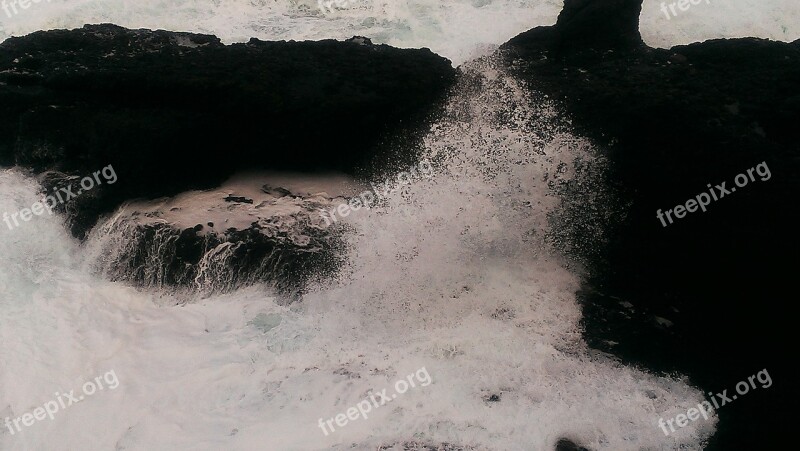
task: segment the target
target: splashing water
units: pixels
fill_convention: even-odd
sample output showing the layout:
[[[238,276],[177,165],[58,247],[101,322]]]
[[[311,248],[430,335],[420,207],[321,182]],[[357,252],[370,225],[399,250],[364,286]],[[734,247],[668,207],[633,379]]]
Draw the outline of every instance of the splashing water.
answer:
[[[666,438],[655,422],[663,412],[672,415],[702,401],[702,393],[679,378],[659,377],[625,366],[587,348],[580,335],[581,312],[575,297],[580,278],[562,255],[563,236],[551,232],[551,223],[578,221],[568,203],[603,201],[604,189],[596,176],[604,164],[590,144],[575,136],[546,102],[532,108],[534,95],[486,59],[468,65],[441,118],[432,124],[423,155],[435,162],[436,177],[408,185],[391,196],[388,205],[348,216],[348,264],[339,280],[318,286],[300,303],[280,307],[262,287],[252,287],[178,306],[168,294],[140,291],[101,279],[87,270],[86,249],[75,244],[56,217],[40,217],[0,237],[2,289],[0,415],[15,418],[53,398],[53,392],[77,388],[90,377],[113,369],[121,382],[116,390],[98,394],[18,433],[0,432],[1,449],[180,449],[293,450],[372,449],[399,443],[451,443],[473,449],[550,449],[564,436],[596,450],[699,449],[712,432],[717,418],[695,423]],[[411,391],[327,436],[318,427],[319,418],[329,419],[424,366],[434,383]],[[0,209],[11,211],[36,201],[36,184],[18,172],[0,172]]]
[[[88,270],[94,254],[68,236],[60,217],[37,217],[13,231],[0,224],[0,420],[33,411],[59,393],[79,388],[88,378],[113,369],[121,381],[117,390],[100,393],[14,434],[0,424],[0,450],[93,449],[296,450],[365,449],[402,442],[453,443],[476,449],[550,449],[563,436],[596,450],[701,449],[717,420],[699,421],[666,438],[656,424],[659,415],[672,416],[701,401],[703,395],[681,378],[656,377],[588,349],[581,338],[580,309],[574,295],[581,277],[578,264],[563,255],[600,241],[607,215],[584,216],[580,206],[603,203],[602,161],[588,143],[572,135],[552,109],[485,60],[470,64],[443,117],[433,125],[426,141],[426,156],[436,163],[438,174],[433,180],[413,183],[394,195],[387,206],[349,216],[348,265],[339,281],[320,285],[300,303],[280,307],[262,286],[181,304],[168,293],[138,290],[104,280]],[[55,0],[37,3],[13,16],[0,11],[0,37],[100,22],[216,34],[226,41],[343,38],[361,34],[398,47],[428,47],[459,64],[487,53],[516,34],[535,26],[555,23],[562,0],[353,1],[351,7],[323,14],[314,0]],[[664,47],[711,37],[758,36],[789,41],[799,38],[800,9],[796,0],[743,0],[700,7],[669,21],[660,16],[659,2],[644,2],[641,31],[648,44]],[[434,380],[326,437],[317,426],[319,418],[328,419],[424,365]],[[35,180],[13,169],[0,171],[0,211],[15,212],[38,201]],[[575,242],[574,230],[580,230],[585,243]]]
[[[375,42],[406,48],[429,47],[435,52],[452,59],[458,64],[476,56],[490,53],[501,43],[535,25],[553,23],[561,7],[561,1],[551,0],[533,2],[518,0],[460,0],[444,2],[425,0],[352,0],[345,8],[334,8],[332,12],[323,12],[316,0],[176,0],[168,2],[157,0],[49,0],[35,5],[10,17],[0,11],[0,40],[7,35],[19,36],[42,29],[77,28],[87,23],[109,22],[131,28],[163,29],[215,34],[226,42],[243,42],[255,37],[264,40],[295,40],[346,39],[356,35],[368,36]]]
[[[357,35],[370,37],[375,42],[401,47],[426,47],[450,59],[457,65],[476,57],[486,55],[514,36],[533,27],[554,24],[563,5],[563,0],[351,0],[345,6],[324,14],[316,0],[107,0],[50,0],[32,4],[28,9],[17,8],[17,13],[0,11],[0,39],[10,36],[20,36],[43,29],[78,28],[87,23],[113,23],[131,28],[147,28],[215,34],[227,42],[243,42],[255,37],[264,40],[297,40],[344,39]],[[705,3],[668,20],[660,9],[661,0],[646,0],[643,5],[641,24],[643,39],[651,46],[665,47],[713,38],[753,36],[788,41],[800,38],[800,4],[795,0],[740,0]]]

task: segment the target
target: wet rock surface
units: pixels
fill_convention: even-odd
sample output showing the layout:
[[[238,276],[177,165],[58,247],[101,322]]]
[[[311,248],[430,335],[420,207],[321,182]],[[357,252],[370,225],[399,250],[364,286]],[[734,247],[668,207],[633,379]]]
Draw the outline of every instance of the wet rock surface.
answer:
[[[39,32],[2,42],[0,51],[0,165],[18,165],[38,172],[53,170],[82,177],[111,164],[121,180],[76,207],[82,213],[73,218],[73,232],[81,237],[90,229],[100,212],[109,212],[127,199],[173,195],[188,190],[214,187],[240,169],[287,170],[338,170],[352,173],[369,167],[388,146],[380,145],[398,134],[414,140],[414,123],[425,116],[453,83],[456,74],[449,61],[426,50],[402,50],[364,40],[305,42],[265,42],[254,39],[244,44],[224,45],[214,36],[151,30],[131,30],[113,25],[88,25],[79,30]]]
[[[319,211],[342,203],[350,182],[346,177],[336,175],[301,179],[296,174],[256,173],[236,176],[216,189],[183,193],[175,197],[127,202],[111,216],[100,223],[89,235],[87,244],[97,271],[110,280],[127,281],[139,286],[169,291],[180,290],[203,294],[222,293],[253,284],[271,285],[280,296],[279,302],[288,303],[299,300],[310,279],[319,280],[334,273],[341,258],[340,228],[326,223]]]
[[[511,68],[542,96],[555,100],[570,117],[577,131],[605,147],[612,165],[608,182],[621,193],[619,204],[627,207],[593,265],[593,278],[582,293],[588,341],[594,346],[663,371],[680,370],[708,390],[730,388],[744,376],[766,367],[789,379],[793,373],[786,361],[783,344],[792,340],[790,307],[783,300],[793,291],[799,245],[795,231],[800,215],[794,206],[800,192],[800,156],[798,152],[800,109],[800,41],[788,43],[751,38],[715,40],[667,49],[648,48],[638,36],[638,10],[642,0],[567,1],[556,26],[536,28],[512,39],[500,50]],[[761,448],[769,444],[780,445],[780,438],[757,431],[785,429],[793,415],[781,398],[798,397],[797,388],[786,387],[783,391],[764,392],[749,400],[750,406],[735,405],[721,412],[720,432],[708,449]],[[699,210],[664,226],[657,217],[657,210],[671,210],[704,192],[722,195],[716,187],[724,182],[735,190],[711,203],[705,212]],[[762,163],[768,165],[770,176],[750,177],[746,186],[736,188],[734,178]],[[752,409],[764,409],[764,416],[751,422]]]

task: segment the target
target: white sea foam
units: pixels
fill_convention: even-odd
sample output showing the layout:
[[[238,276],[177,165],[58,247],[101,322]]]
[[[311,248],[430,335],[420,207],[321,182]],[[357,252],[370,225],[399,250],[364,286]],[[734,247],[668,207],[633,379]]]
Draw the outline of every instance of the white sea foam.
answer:
[[[299,40],[346,39],[356,35],[368,36],[376,42],[402,47],[428,47],[459,64],[474,56],[490,52],[498,45],[533,25],[553,23],[560,9],[557,1],[531,2],[516,0],[462,0],[441,2],[429,0],[362,0],[347,8],[324,14],[320,9],[316,0],[175,0],[167,2],[160,0],[53,0],[37,4],[10,19],[0,11],[0,26],[5,27],[5,34],[18,36],[41,29],[76,28],[86,23],[109,22],[132,28],[155,28],[216,34],[228,43],[245,41],[252,37],[268,40]]]
[[[89,272],[88,252],[69,237],[58,217],[39,217],[14,231],[0,229],[0,420],[27,412],[53,397],[54,392],[76,388],[90,376],[114,370],[121,384],[115,391],[88,399],[51,421],[43,421],[14,435],[0,426],[0,449],[171,450],[315,450],[366,449],[401,441],[448,442],[485,449],[551,449],[558,437],[570,437],[596,450],[697,449],[712,432],[717,419],[697,423],[665,438],[655,422],[698,403],[703,395],[684,380],[656,377],[589,350],[581,339],[580,308],[574,296],[581,276],[559,253],[568,243],[550,225],[569,201],[560,186],[587,203],[592,197],[569,183],[577,179],[603,191],[578,169],[584,161],[602,169],[590,146],[563,127],[551,127],[557,117],[545,107],[530,112],[531,98],[513,81],[485,64],[474,66],[480,89],[464,85],[451,101],[447,116],[433,125],[425,144],[430,156],[441,163],[435,180],[416,183],[396,194],[388,207],[350,216],[349,265],[340,280],[320,286],[297,305],[279,307],[260,286],[180,305],[171,297],[107,282]],[[0,14],[2,26],[17,35],[43,28],[77,27],[86,22],[114,22],[122,25],[215,33],[230,42],[255,36],[264,39],[344,38],[359,33],[400,47],[429,47],[460,63],[532,26],[554,22],[561,2],[490,1],[407,2],[361,7],[323,16],[312,2],[55,0],[36,5],[10,20]],[[699,22],[702,13],[668,23],[649,5],[643,14],[643,34],[652,45],[667,44],[709,36],[757,34],[774,38],[796,39],[797,15],[792,1],[737,2],[741,7],[721,21]],[[408,392],[388,407],[325,438],[316,423],[365,398],[369,389],[379,389],[425,365],[434,384]],[[0,211],[14,211],[37,200],[35,183],[18,172],[0,171]],[[753,26],[742,23],[758,7],[765,18]],[[500,403],[484,400],[492,394],[500,395]]]
[[[376,42],[407,48],[427,47],[459,64],[478,56],[487,54],[512,37],[532,27],[554,24],[563,4],[560,0],[361,0],[331,13],[322,13],[316,0],[52,0],[36,4],[10,17],[0,10],[0,40],[7,35],[19,36],[42,29],[76,28],[88,23],[109,22],[132,28],[164,29],[215,34],[227,42],[242,42],[254,37],[266,40],[300,40],[345,39],[355,35],[368,36]],[[699,5],[668,21],[659,9],[661,1],[645,0],[641,20],[643,37],[649,45],[664,47],[717,37],[753,36],[789,41],[800,38],[800,4],[795,0],[713,0],[711,5]]]
[[[684,410],[702,400],[702,393],[682,380],[657,377],[620,364],[587,348],[581,337],[581,312],[575,296],[581,278],[559,254],[562,244],[548,227],[553,217],[563,214],[564,188],[583,202],[602,202],[603,189],[590,175],[604,166],[587,143],[571,134],[546,104],[533,109],[530,94],[487,62],[472,64],[442,119],[434,123],[426,140],[427,157],[439,163],[435,178],[417,182],[392,195],[388,206],[350,216],[348,264],[338,280],[320,284],[300,303],[279,307],[260,286],[179,305],[171,296],[142,292],[92,276],[86,252],[69,239],[56,217],[46,218],[0,236],[0,274],[4,288],[0,306],[0,363],[0,415],[14,417],[101,372],[114,370],[121,384],[115,391],[88,399],[51,421],[41,422],[15,435],[0,431],[0,448],[10,450],[48,449],[193,450],[290,450],[371,449],[398,442],[449,443],[490,450],[549,449],[564,436],[597,450],[696,449],[714,431],[715,417],[665,437],[655,423],[660,413]],[[425,365],[434,383],[408,392],[366,419],[325,436],[318,427],[319,418],[328,418]],[[0,210],[32,202],[36,186],[18,173],[2,172]],[[500,402],[488,402],[490,395],[499,395]]]
[[[640,26],[644,40],[648,45],[665,48],[678,45],[719,38],[756,37],[788,42],[800,39],[800,2],[793,0],[716,0],[702,1],[685,11],[678,10],[678,15],[669,19],[660,9],[662,3],[670,4],[678,0],[644,0]]]

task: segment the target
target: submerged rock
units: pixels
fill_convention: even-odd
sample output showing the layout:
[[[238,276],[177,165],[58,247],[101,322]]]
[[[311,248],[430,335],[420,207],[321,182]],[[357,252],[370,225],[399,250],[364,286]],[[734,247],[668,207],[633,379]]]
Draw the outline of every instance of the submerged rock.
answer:
[[[92,231],[87,240],[88,252],[96,270],[110,280],[131,282],[136,285],[170,291],[188,290],[193,293],[207,294],[225,292],[256,283],[272,285],[281,297],[280,302],[289,303],[299,298],[309,280],[330,275],[336,271],[340,248],[336,227],[329,227],[319,211],[342,202],[350,182],[343,176],[333,176],[299,179],[297,175],[265,173],[236,176],[217,189],[182,193],[178,196],[150,201],[144,200],[128,202]],[[266,180],[276,188],[267,193],[262,188]],[[242,203],[230,199],[246,199]]]

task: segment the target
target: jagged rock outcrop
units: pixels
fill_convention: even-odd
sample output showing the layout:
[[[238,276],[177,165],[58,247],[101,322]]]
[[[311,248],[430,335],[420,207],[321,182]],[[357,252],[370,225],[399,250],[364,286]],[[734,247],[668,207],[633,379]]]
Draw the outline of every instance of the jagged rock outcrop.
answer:
[[[259,170],[317,172],[335,170],[350,174],[369,171],[372,164],[390,157],[397,161],[413,160],[414,144],[425,118],[447,91],[457,75],[449,61],[426,50],[400,50],[359,37],[342,42],[263,42],[255,39],[243,44],[224,45],[214,36],[164,31],[134,30],[107,24],[86,26],[81,29],[40,32],[0,43],[0,165],[18,165],[38,174],[48,194],[64,194],[54,209],[67,215],[73,234],[85,238],[100,217],[114,213],[92,232],[89,241],[99,271],[112,280],[125,280],[141,286],[206,293],[223,292],[253,283],[271,283],[287,302],[298,298],[309,278],[335,271],[337,241],[316,210],[334,202],[325,191],[300,193],[250,180],[233,187],[219,185],[235,173]],[[107,168],[102,178],[96,171]]]
[[[606,147],[611,166],[609,182],[621,191],[620,205],[630,205],[595,264],[585,291],[587,338],[595,345],[657,368],[689,373],[698,384],[717,387],[724,381],[734,383],[755,368],[786,369],[785,354],[778,343],[789,342],[793,325],[784,302],[787,293],[793,293],[799,242],[795,230],[800,217],[796,205],[800,192],[800,92],[800,41],[789,43],[752,38],[714,40],[666,49],[649,48],[638,37],[638,0],[567,1],[556,26],[533,29],[509,41],[500,50],[512,71],[527,81],[532,89],[559,103],[578,131]],[[731,413],[712,449],[779,447],[779,439],[745,432],[752,415]],[[703,193],[719,192],[717,184],[736,189],[708,206],[663,225],[656,212],[670,210]],[[759,395],[751,408],[770,413],[756,420],[766,431],[790,426],[773,408],[781,399],[798,395],[796,388],[787,388],[780,394]],[[769,168],[770,176],[747,174],[763,162]],[[749,180],[745,187],[734,185],[735,177],[744,173]]]
[[[309,280],[320,280],[335,273],[343,254],[339,237],[340,227],[335,227],[319,212],[344,203],[352,183],[346,177],[333,175],[300,178],[296,176],[271,173],[253,173],[236,176],[216,189],[186,192],[170,198],[129,201],[91,231],[86,243],[87,252],[98,273],[110,280],[131,282],[135,285],[191,295],[221,293],[257,283],[272,286],[285,304],[300,298]]]
[[[544,51],[556,55],[560,54],[581,53],[587,51],[603,51],[611,49],[628,49],[644,47],[638,27],[642,0],[565,0],[563,10],[559,15],[556,25],[548,27],[537,27],[521,34],[506,44],[506,48],[513,47],[516,54],[532,58]]]
[[[414,123],[427,114],[452,83],[456,74],[449,61],[426,50],[401,50],[360,38],[344,42],[263,42],[255,39],[243,44],[224,45],[214,36],[162,31],[130,30],[112,25],[89,25],[77,30],[39,32],[0,43],[0,165],[20,165],[38,172],[50,170],[83,177],[112,164],[120,181],[75,201],[72,232],[82,237],[99,217],[127,199],[171,195],[188,190],[214,187],[239,169],[356,171],[369,166],[394,135],[414,136]]]

